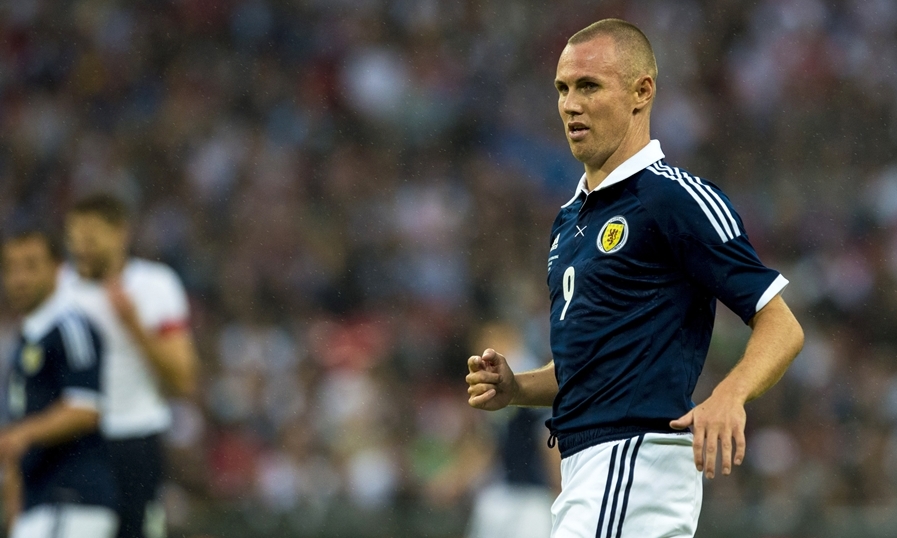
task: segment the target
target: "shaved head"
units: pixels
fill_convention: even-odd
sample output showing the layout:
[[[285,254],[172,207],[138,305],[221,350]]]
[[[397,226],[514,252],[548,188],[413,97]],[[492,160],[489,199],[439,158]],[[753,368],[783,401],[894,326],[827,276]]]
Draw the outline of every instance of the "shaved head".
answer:
[[[617,166],[646,146],[650,140],[650,114],[655,94],[656,62],[649,42],[642,32],[632,24],[618,19],[606,19],[595,23],[573,35],[559,57],[555,80],[555,86],[558,92],[558,110],[567,132],[567,139],[574,157],[584,163],[589,188],[594,189]]]
[[[602,36],[609,36],[614,42],[617,54],[621,64],[622,75],[627,83],[631,83],[643,75],[649,75],[652,79],[656,80],[658,72],[657,65],[652,46],[643,32],[633,24],[620,19],[602,19],[577,32],[568,39],[568,45],[575,45],[588,42]]]

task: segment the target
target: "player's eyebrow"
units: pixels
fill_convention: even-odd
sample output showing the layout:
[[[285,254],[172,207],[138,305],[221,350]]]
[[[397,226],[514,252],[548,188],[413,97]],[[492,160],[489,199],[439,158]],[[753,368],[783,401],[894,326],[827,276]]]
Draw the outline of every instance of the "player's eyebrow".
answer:
[[[586,75],[576,78],[571,85],[566,81],[562,79],[555,79],[554,85],[559,90],[563,87],[571,87],[569,86],[577,87],[585,83],[591,83],[599,85],[603,84],[598,79],[593,76]]]

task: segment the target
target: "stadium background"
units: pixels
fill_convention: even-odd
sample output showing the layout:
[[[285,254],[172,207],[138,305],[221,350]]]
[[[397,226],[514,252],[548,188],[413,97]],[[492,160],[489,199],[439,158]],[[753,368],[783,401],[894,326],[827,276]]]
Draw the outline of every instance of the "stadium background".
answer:
[[[175,535],[232,537],[459,537],[491,446],[489,418],[467,407],[463,376],[477,328],[490,319],[518,328],[531,354],[547,359],[545,264],[550,223],[580,176],[557,121],[551,77],[566,35],[603,16],[622,16],[640,25],[653,40],[660,66],[653,130],[671,160],[719,183],[737,203],[760,255],[793,281],[785,294],[808,334],[805,349],[780,385],[749,408],[748,458],[734,476],[707,483],[700,537],[892,537],[897,529],[897,285],[897,4],[889,0],[844,0],[531,2],[420,0],[6,0],[0,9],[0,223],[37,216],[58,227],[66,207],[78,196],[106,188],[136,207],[135,253],[172,264],[187,282],[203,367],[201,397],[176,403],[176,426],[169,437],[172,473],[164,495]],[[733,316],[722,312],[698,398],[735,362],[748,332]],[[14,336],[15,320],[3,309],[0,325],[4,350]]]

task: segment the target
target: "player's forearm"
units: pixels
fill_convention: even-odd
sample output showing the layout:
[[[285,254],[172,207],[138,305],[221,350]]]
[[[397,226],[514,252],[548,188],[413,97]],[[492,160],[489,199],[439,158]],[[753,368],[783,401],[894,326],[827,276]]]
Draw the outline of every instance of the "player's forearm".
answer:
[[[23,436],[28,446],[50,446],[74,439],[98,429],[99,413],[93,409],[71,406],[64,402],[60,402],[53,405],[44,411],[30,416],[12,427],[18,435]]]
[[[713,392],[736,398],[743,403],[757,398],[778,382],[803,346],[804,337],[802,329],[781,296],[777,296],[752,319],[753,331],[746,348],[744,356],[732,371],[717,387]]]
[[[194,345],[190,336],[184,331],[163,337],[153,334],[142,328],[132,330],[132,333],[154,369],[167,387],[180,396],[190,396],[195,392],[197,363]]]
[[[558,390],[558,385],[556,380],[554,363],[552,361],[538,369],[515,374],[517,389],[511,403],[513,405],[529,407],[551,407]]]
[[[22,493],[21,476],[18,464],[7,460],[3,465],[3,489],[2,494],[4,519],[8,531],[21,511],[22,501]]]

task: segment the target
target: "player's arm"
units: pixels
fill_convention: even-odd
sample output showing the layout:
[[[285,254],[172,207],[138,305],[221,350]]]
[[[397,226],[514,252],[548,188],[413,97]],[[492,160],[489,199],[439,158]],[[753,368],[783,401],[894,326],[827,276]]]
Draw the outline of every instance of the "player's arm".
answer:
[[[191,333],[186,329],[178,329],[169,331],[164,334],[152,334],[144,328],[137,326],[131,331],[155,370],[168,388],[175,394],[181,396],[192,396],[196,390],[197,364],[197,359],[194,342]]]
[[[69,401],[65,397],[43,411],[34,414],[0,431],[0,458],[17,462],[28,449],[34,446],[51,446],[78,438],[97,429],[100,415],[94,406]]]
[[[551,406],[558,391],[558,387],[553,360],[541,368],[517,374],[513,373],[504,357],[492,349],[488,349],[480,356],[471,356],[468,360],[469,373],[466,378],[468,384],[469,404],[473,407],[486,410],[498,410],[510,405],[533,407],[546,407]]]
[[[671,426],[678,429],[692,428],[694,435],[694,453],[696,469],[703,470],[708,478],[712,478],[715,473],[717,450],[721,453],[722,472],[725,476],[731,472],[734,447],[734,465],[741,465],[745,452],[745,439],[744,432],[746,420],[744,404],[760,396],[780,380],[786,370],[803,346],[804,336],[801,327],[780,295],[776,296],[749,320],[752,332],[741,360],[714,390],[710,397],[680,419],[671,422]]]
[[[149,330],[141,324],[133,304],[118,282],[107,285],[110,300],[128,331],[137,343],[165,385],[176,395],[189,396],[196,391],[198,360],[191,332],[185,327],[173,328],[160,333]]]
[[[21,512],[23,504],[21,474],[18,462],[7,458],[2,462],[3,476],[3,483],[2,496],[4,521],[8,533],[10,531],[16,519]]]
[[[793,360],[802,348],[804,340],[802,328],[781,296],[777,295],[753,317],[750,323],[752,334],[748,341],[744,356],[726,378],[717,386],[717,390],[747,402],[759,397],[779,381]]]

